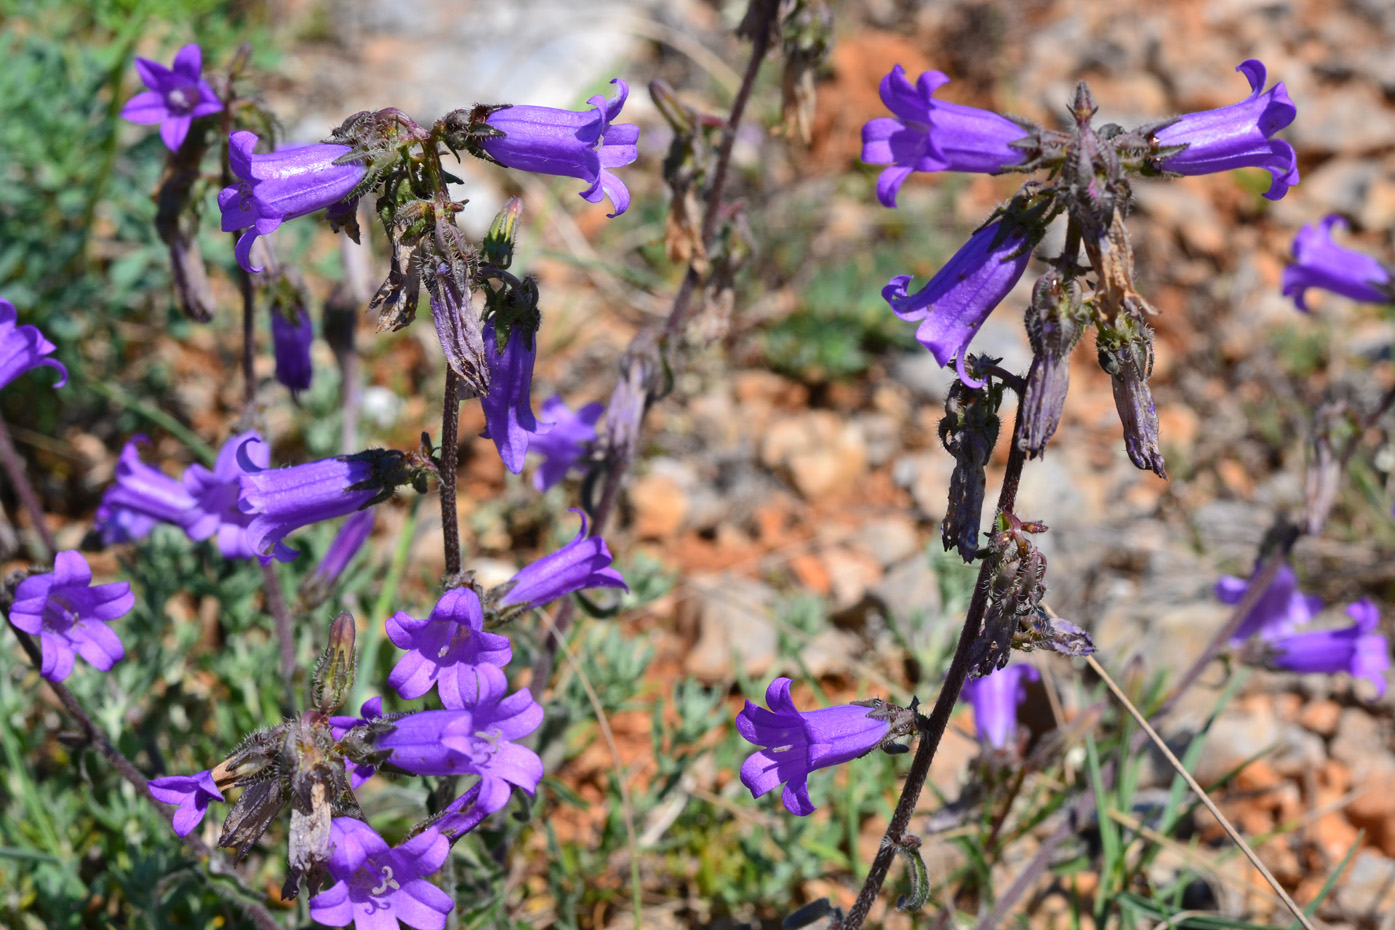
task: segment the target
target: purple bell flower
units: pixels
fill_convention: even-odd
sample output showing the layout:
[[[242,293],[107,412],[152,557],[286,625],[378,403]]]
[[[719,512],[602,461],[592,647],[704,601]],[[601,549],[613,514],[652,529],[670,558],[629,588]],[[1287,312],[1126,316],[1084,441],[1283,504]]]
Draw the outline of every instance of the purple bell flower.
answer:
[[[448,709],[470,709],[481,701],[481,665],[501,668],[509,663],[513,654],[507,636],[483,631],[483,612],[478,596],[470,587],[459,587],[446,591],[425,620],[418,620],[400,611],[385,621],[390,641],[406,652],[390,673],[388,683],[403,699],[412,700],[425,695],[438,684],[441,701]]]
[[[1038,671],[1030,665],[1014,664],[998,670],[984,677],[966,682],[960,696],[973,707],[976,736],[980,743],[998,750],[1006,750],[1015,739],[1017,730],[1017,705],[1026,698],[1026,682],[1038,680],[1040,676]]]
[[[1004,228],[1004,220],[997,220],[981,229],[914,295],[908,293],[909,275],[897,275],[882,289],[882,295],[900,319],[919,322],[916,339],[929,350],[942,367],[954,358],[960,380],[970,387],[980,387],[982,383],[969,377],[965,369],[966,351],[973,337],[992,311],[1009,293],[1023,274],[1031,257],[1030,239],[1015,228]]]
[[[0,297],[0,390],[30,369],[42,366],[54,367],[62,374],[53,387],[62,387],[67,384],[68,374],[64,365],[56,359],[45,358],[56,351],[56,347],[46,339],[37,327],[31,325],[17,326],[17,310],[8,300]]]
[[[450,853],[450,842],[432,827],[392,849],[367,823],[348,817],[335,817],[330,824],[329,844],[332,851],[325,867],[334,883],[309,900],[310,919],[327,926],[346,927],[352,922],[357,930],[396,930],[401,923],[419,930],[443,930],[454,904],[450,896],[426,879],[442,867]]]
[[[1284,269],[1281,281],[1283,294],[1293,299],[1299,310],[1308,311],[1304,292],[1310,287],[1324,289],[1358,301],[1374,303],[1395,303],[1395,293],[1391,286],[1391,273],[1371,256],[1339,246],[1332,239],[1331,230],[1336,225],[1347,226],[1347,221],[1339,215],[1328,215],[1317,226],[1305,225],[1296,237],[1293,246],[1295,262]]]
[[[189,44],[178,50],[169,69],[157,62],[139,57],[135,59],[136,70],[148,90],[138,94],[128,101],[121,114],[124,119],[139,124],[160,124],[161,136],[169,151],[177,151],[186,139],[193,120],[222,111],[224,106],[202,75],[202,52],[198,44]]]
[[[880,98],[896,117],[872,119],[862,129],[862,161],[872,164],[891,164],[879,177],[877,188],[878,199],[886,207],[895,208],[897,191],[913,171],[931,172],[943,170],[984,173],[997,173],[1024,162],[1028,153],[1015,144],[1031,136],[1030,130],[995,112],[933,99],[934,93],[950,79],[939,71],[922,72],[913,88],[899,64],[880,83]]]
[[[275,378],[295,395],[310,388],[313,375],[311,348],[314,338],[314,327],[309,313],[302,308],[295,308],[290,311],[294,316],[293,320],[280,312],[272,311],[271,316],[271,328],[275,361]]]
[[[1269,586],[1243,621],[1230,642],[1237,644],[1257,634],[1268,637],[1289,632],[1299,626],[1306,624],[1323,609],[1322,601],[1315,596],[1305,595],[1298,590],[1296,577],[1289,564],[1283,564],[1279,568]],[[1249,580],[1224,575],[1216,584],[1216,595],[1225,604],[1237,604],[1244,597],[1253,579]]]
[[[238,504],[242,512],[253,516],[247,528],[247,537],[252,551],[264,565],[273,560],[288,561],[298,556],[298,551],[290,549],[281,541],[290,533],[306,525],[349,515],[365,507],[380,494],[376,487],[350,489],[354,486],[375,480],[376,471],[372,463],[362,459],[328,458],[286,468],[261,470],[249,459],[245,445],[238,450],[239,463],[246,472],[241,480],[242,489]]]
[[[349,197],[366,174],[366,167],[359,163],[335,164],[336,160],[352,152],[348,145],[318,144],[289,148],[267,154],[253,154],[258,137],[249,131],[237,131],[229,135],[229,155],[232,171],[242,182],[223,189],[218,196],[223,232],[248,229],[240,238],[235,249],[238,263],[250,273],[261,272],[261,267],[252,267],[250,255],[256,238],[274,231],[285,220],[305,215],[333,206]]]
[[[255,554],[248,538],[248,528],[254,519],[239,506],[243,476],[267,468],[269,461],[269,448],[255,431],[233,435],[221,446],[212,471],[197,463],[189,465],[182,477],[182,484],[194,501],[193,512],[186,518],[185,529],[191,539],[199,541],[216,536],[220,553],[226,559],[251,559]],[[238,458],[244,447],[246,458],[252,469],[245,468]]]
[[[122,510],[140,514],[155,521],[164,522],[184,527],[193,516],[197,502],[181,482],[166,475],[158,469],[144,463],[140,456],[140,446],[148,442],[147,436],[137,434],[126,443],[115,467],[115,483],[104,493],[103,506],[109,510]]]
[[[589,403],[573,413],[558,395],[554,395],[541,406],[541,416],[553,426],[545,433],[534,433],[527,436],[527,450],[544,457],[534,474],[534,484],[538,491],[544,491],[563,480],[568,472],[585,453],[589,444],[597,439],[596,424],[604,412],[604,406],[599,403]]]
[[[172,826],[177,836],[186,836],[201,823],[212,800],[225,801],[209,770],[190,776],[169,776],[151,780],[148,784],[149,793],[158,801],[179,806],[172,819]]]
[[[1268,640],[1267,648],[1272,664],[1286,670],[1303,673],[1347,673],[1355,677],[1369,679],[1375,687],[1377,699],[1386,692],[1386,672],[1390,665],[1390,647],[1386,636],[1374,632],[1379,622],[1379,611],[1370,600],[1364,599],[1348,606],[1346,612],[1355,622],[1354,626],[1340,629],[1313,631],[1276,636]]]
[[[301,596],[309,605],[317,605],[326,600],[346,568],[353,560],[371,535],[374,523],[374,513],[372,509],[365,509],[350,515],[341,526],[320,562],[301,585]]]
[[[432,825],[453,841],[471,831],[483,821],[494,810],[486,810],[484,804],[480,803],[483,782],[478,782],[443,810],[443,816]],[[500,808],[506,803],[509,797],[505,796]]]
[[[158,521],[145,514],[112,502],[111,497],[120,488],[114,484],[106,492],[96,511],[94,523],[94,529],[105,546],[136,542],[148,536]]]
[[[630,202],[629,190],[611,170],[634,162],[637,158],[638,125],[613,122],[620,114],[628,95],[628,84],[618,78],[611,81],[618,87],[617,96],[608,102],[602,94],[591,97],[588,102],[594,109],[585,113],[538,106],[520,105],[502,107],[490,113],[485,122],[504,135],[482,139],[479,145],[490,157],[506,167],[533,172],[578,178],[591,185],[579,195],[591,203],[599,202],[603,195],[609,198],[614,209],[611,218],[624,213]]]
[[[497,602],[499,610],[513,607],[522,611],[536,608],[574,592],[589,588],[609,587],[629,590],[619,572],[611,566],[612,557],[602,537],[588,536],[586,517],[580,510],[572,509],[581,519],[581,527],[576,537],[559,551],[548,555],[523,568],[506,583],[507,589]]]
[[[1239,103],[1217,109],[1184,115],[1151,132],[1151,137],[1159,147],[1186,145],[1184,151],[1161,158],[1158,163],[1161,170],[1182,175],[1202,175],[1246,167],[1260,167],[1271,171],[1272,185],[1264,196],[1272,200],[1282,199],[1290,187],[1299,183],[1295,151],[1288,142],[1271,138],[1277,131],[1289,125],[1296,115],[1296,108],[1281,81],[1265,92],[1266,68],[1259,60],[1251,59],[1236,67],[1251,83],[1252,95]]]
[[[757,799],[784,782],[783,803],[792,814],[805,817],[816,809],[808,797],[807,776],[814,769],[832,766],[860,757],[875,748],[887,734],[889,727],[887,720],[869,717],[870,708],[852,704],[841,705],[800,713],[790,697],[790,678],[776,678],[766,691],[767,710],[748,701],[735,720],[741,737],[761,748],[746,759],[741,770],[741,781]]]
[[[521,472],[530,443],[530,437],[547,432],[553,424],[537,422],[531,403],[531,387],[536,351],[536,333],[528,334],[524,325],[514,325],[502,353],[497,350],[495,325],[492,319],[483,328],[484,355],[488,371],[488,390],[480,399],[486,421],[486,427],[480,438],[492,439],[508,471],[514,474]]]
[[[475,774],[480,776],[478,803],[488,813],[504,807],[515,785],[532,796],[543,774],[543,764],[535,752],[513,742],[535,731],[543,720],[543,709],[524,688],[504,698],[508,685],[503,671],[491,665],[476,666],[479,683],[479,701],[469,709],[432,710],[411,714],[392,720],[393,730],[376,738],[375,747],[391,751],[390,764],[417,775],[444,775]]]
[[[61,682],[71,673],[76,655],[81,655],[88,663],[102,671],[107,671],[124,656],[124,646],[107,624],[127,614],[136,603],[128,583],[120,582],[93,586],[90,568],[79,552],[71,550],[57,553],[53,572],[28,577],[18,585],[9,615],[10,621],[20,630],[40,637],[42,649],[41,675],[50,681]]]

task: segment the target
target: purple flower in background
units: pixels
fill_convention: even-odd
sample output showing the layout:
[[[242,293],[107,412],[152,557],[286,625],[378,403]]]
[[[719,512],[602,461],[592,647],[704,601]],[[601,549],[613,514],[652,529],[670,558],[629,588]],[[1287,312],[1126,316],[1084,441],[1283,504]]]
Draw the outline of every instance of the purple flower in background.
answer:
[[[191,539],[201,541],[216,536],[219,550],[225,559],[249,559],[255,555],[248,538],[248,528],[254,518],[239,507],[243,476],[267,468],[269,461],[269,449],[256,431],[233,435],[221,446],[212,471],[197,463],[189,465],[182,477],[183,486],[193,500],[193,510],[185,519],[186,532]],[[252,468],[245,468],[239,460],[240,451],[245,448],[245,457]]]
[[[504,667],[512,658],[511,644],[506,636],[483,631],[483,612],[478,596],[470,587],[458,587],[448,591],[440,598],[427,619],[418,621],[405,612],[399,612],[386,620],[387,636],[397,647],[407,651],[390,673],[388,683],[403,699],[421,698],[437,685],[443,705],[452,709],[469,709],[480,701],[481,677],[478,669],[482,666]]]
[[[492,158],[506,167],[538,173],[574,177],[591,184],[580,196],[593,204],[606,195],[614,208],[613,217],[624,213],[631,200],[625,184],[609,170],[636,161],[639,127],[633,124],[612,122],[619,116],[628,95],[628,84],[618,78],[611,81],[618,87],[617,96],[608,102],[602,94],[591,97],[588,102],[594,109],[585,113],[538,106],[520,105],[502,107],[490,113],[485,122],[504,135],[482,139],[479,146]]]
[[[1232,645],[1241,642],[1256,634],[1268,636],[1289,632],[1298,626],[1308,623],[1323,607],[1322,601],[1315,596],[1305,595],[1298,590],[1296,577],[1291,567],[1285,563],[1279,567],[1271,583],[1242,622],[1231,640]],[[1242,599],[1259,570],[1258,566],[1250,581],[1232,576],[1223,576],[1216,584],[1216,595],[1225,604],[1237,604]]]
[[[56,347],[46,339],[36,327],[31,325],[17,326],[17,310],[7,299],[0,298],[0,390],[30,369],[42,366],[54,367],[62,374],[53,387],[62,387],[67,384],[68,374],[64,365],[56,359],[45,358],[56,351]]]
[[[1031,665],[1015,664],[998,670],[986,676],[966,683],[960,695],[973,707],[976,734],[979,742],[995,749],[1007,749],[1017,734],[1017,706],[1026,697],[1026,681],[1039,679],[1039,672]]]
[[[506,583],[506,591],[496,604],[501,609],[515,607],[521,610],[533,609],[574,592],[589,588],[608,587],[629,590],[619,572],[611,567],[612,557],[603,539],[587,535],[587,522],[581,510],[572,509],[583,521],[578,535],[562,549],[523,568]]]
[[[741,781],[757,799],[784,782],[783,803],[791,813],[805,817],[816,809],[808,797],[807,776],[814,769],[832,766],[860,757],[876,747],[888,733],[888,721],[868,716],[870,708],[850,703],[801,713],[790,698],[790,678],[776,678],[766,691],[767,710],[748,701],[736,719],[738,731],[743,738],[761,748],[746,759],[741,770]]]
[[[494,319],[483,328],[484,355],[489,374],[487,392],[479,399],[486,418],[486,427],[480,438],[492,439],[507,469],[514,474],[521,472],[532,436],[547,432],[553,424],[537,422],[531,403],[531,388],[536,349],[536,333],[529,334],[523,324],[513,325],[503,352],[498,351]]]
[[[239,463],[245,471],[238,505],[243,512],[252,516],[247,532],[250,548],[265,565],[273,559],[289,561],[299,553],[284,546],[283,537],[303,526],[351,514],[366,506],[380,494],[377,487],[353,488],[375,480],[376,470],[370,461],[346,457],[323,459],[287,468],[260,470],[247,458],[246,446],[238,448]]]
[[[1225,107],[1181,116],[1153,131],[1150,135],[1158,146],[1187,145],[1183,151],[1161,158],[1158,163],[1161,170],[1183,175],[1202,175],[1246,167],[1261,167],[1271,171],[1272,185],[1264,196],[1272,200],[1281,199],[1290,187],[1299,183],[1295,151],[1287,141],[1270,138],[1279,130],[1289,125],[1296,115],[1296,108],[1281,81],[1265,92],[1266,68],[1259,60],[1249,59],[1236,68],[1250,81],[1252,93],[1245,101]]]
[[[138,541],[148,536],[158,521],[145,514],[114,503],[110,499],[119,486],[113,485],[106,492],[96,511],[94,523],[94,529],[104,545],[108,546]]]
[[[329,842],[332,852],[325,866],[334,883],[309,901],[310,919],[328,926],[343,927],[353,923],[357,930],[396,930],[400,923],[420,930],[443,930],[453,906],[450,896],[426,879],[442,867],[450,853],[450,842],[432,827],[392,849],[367,823],[348,817],[336,817],[331,821]]]
[[[374,523],[374,513],[372,509],[365,509],[350,515],[341,526],[335,538],[331,543],[321,561],[301,585],[301,595],[310,605],[317,605],[326,599],[344,571],[370,537]]]
[[[991,111],[935,100],[932,95],[950,79],[939,71],[922,72],[913,88],[901,65],[897,65],[882,79],[879,96],[896,117],[871,119],[862,129],[862,161],[872,164],[891,164],[879,177],[877,188],[878,198],[884,206],[895,208],[898,189],[913,171],[931,172],[945,170],[966,172],[997,173],[1023,162],[1028,153],[1014,144],[1030,137],[1030,131],[1012,120]]]
[[[42,649],[42,677],[60,683],[71,673],[76,655],[80,655],[90,664],[105,672],[125,655],[119,637],[106,625],[130,612],[136,601],[128,583],[120,582],[93,586],[90,568],[77,550],[57,553],[53,572],[28,577],[18,585],[9,617],[16,628],[40,637]]]
[[[314,338],[314,327],[309,313],[298,307],[290,311],[295,318],[291,319],[284,314],[274,310],[271,314],[271,328],[276,367],[275,378],[295,395],[311,386],[313,374],[311,358],[311,348]]]
[[[1390,648],[1386,636],[1374,632],[1379,622],[1379,611],[1370,600],[1364,599],[1346,607],[1347,612],[1356,625],[1347,628],[1296,633],[1269,638],[1266,649],[1274,666],[1299,673],[1348,673],[1355,677],[1369,679],[1375,686],[1378,699],[1386,692],[1386,671],[1390,665]]]
[[[1347,226],[1347,221],[1339,215],[1328,215],[1317,226],[1305,225],[1296,237],[1293,244],[1294,262],[1284,269],[1281,281],[1283,295],[1292,298],[1299,310],[1309,310],[1305,300],[1305,289],[1312,287],[1330,291],[1357,301],[1376,303],[1395,303],[1395,294],[1391,287],[1391,273],[1371,256],[1339,246],[1332,239],[1331,230],[1336,225]]]
[[[486,814],[504,807],[511,793],[511,784],[533,795],[544,771],[540,758],[532,750],[512,742],[533,732],[542,722],[543,710],[526,688],[504,698],[508,683],[502,670],[489,664],[477,666],[480,698],[473,708],[425,711],[393,719],[393,730],[376,738],[375,747],[391,751],[390,764],[418,775],[476,774],[481,777],[477,802]]]
[[[218,196],[223,232],[248,229],[240,238],[235,249],[239,264],[250,273],[257,273],[263,269],[251,266],[250,253],[256,238],[274,231],[283,221],[330,207],[350,196],[366,174],[365,165],[358,163],[336,164],[337,160],[353,151],[348,145],[316,144],[285,149],[267,154],[253,154],[258,137],[249,131],[237,131],[229,136],[229,155],[232,171],[242,182],[223,189]]]
[[[527,451],[541,455],[544,459],[535,472],[534,483],[537,490],[544,491],[563,480],[567,473],[585,453],[589,444],[597,438],[596,424],[604,412],[604,406],[599,403],[587,404],[574,413],[566,405],[558,395],[554,395],[541,406],[541,417],[553,426],[545,433],[534,433],[527,436]]]
[[[155,521],[164,522],[184,527],[193,516],[196,501],[183,484],[142,461],[140,455],[140,446],[149,442],[145,435],[135,435],[125,444],[115,468],[115,482],[104,494],[103,505],[108,511],[119,510],[142,515]]]
[[[433,824],[441,833],[453,841],[457,838],[471,831],[493,811],[484,809],[484,805],[480,803],[483,782],[478,782],[443,810],[443,816]],[[507,803],[506,796],[503,803]]]
[[[224,798],[209,771],[203,771],[191,776],[169,776],[151,780],[148,784],[149,793],[158,801],[179,806],[172,819],[172,826],[178,836],[186,836],[201,823],[211,801],[216,800],[222,802]]]
[[[998,220],[981,229],[914,295],[908,294],[909,275],[895,276],[881,292],[897,316],[906,321],[921,321],[915,336],[943,367],[955,358],[959,378],[970,387],[982,386],[967,375],[965,368],[966,351],[973,337],[992,311],[1009,293],[1023,274],[1031,257],[1030,239],[1016,228],[1004,226],[1004,220]]]
[[[198,44],[189,44],[178,50],[169,69],[157,62],[139,57],[135,59],[136,70],[148,90],[138,94],[128,101],[121,114],[124,119],[141,124],[160,123],[161,137],[169,150],[177,151],[186,139],[193,120],[222,111],[225,107],[201,75],[202,53]]]

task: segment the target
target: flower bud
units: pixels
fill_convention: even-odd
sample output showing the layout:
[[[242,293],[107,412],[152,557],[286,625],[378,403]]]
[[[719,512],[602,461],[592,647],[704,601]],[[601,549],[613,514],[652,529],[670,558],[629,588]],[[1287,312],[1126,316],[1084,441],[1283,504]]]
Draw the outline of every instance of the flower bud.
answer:
[[[493,220],[482,244],[481,259],[487,264],[499,269],[506,269],[510,267],[523,211],[523,202],[521,198],[513,197],[508,200]]]
[[[1152,471],[1160,477],[1168,477],[1159,444],[1159,423],[1152,395],[1147,380],[1152,370],[1152,330],[1140,323],[1127,319],[1122,327],[1101,329],[1098,338],[1098,356],[1101,367],[1111,375],[1116,406],[1123,428],[1126,450],[1131,461],[1140,469]]]
[[[322,714],[329,715],[340,708],[347,699],[355,677],[355,620],[351,613],[343,611],[332,621],[328,646],[316,666],[312,680],[314,705]]]

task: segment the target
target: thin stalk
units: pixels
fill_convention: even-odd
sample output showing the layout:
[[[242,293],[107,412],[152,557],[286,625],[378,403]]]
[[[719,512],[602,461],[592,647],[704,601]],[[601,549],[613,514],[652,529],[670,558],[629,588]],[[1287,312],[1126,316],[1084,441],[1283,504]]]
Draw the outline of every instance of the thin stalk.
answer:
[[[279,644],[280,662],[279,668],[283,688],[282,713],[290,717],[298,712],[295,685],[297,663],[295,634],[284,592],[274,565],[262,565],[261,572],[263,577],[267,610],[273,616]]]
[[[24,464],[13,444],[8,428],[2,416],[0,416],[0,463],[13,485],[21,504],[26,511],[50,559],[56,556],[58,550],[54,536],[46,521],[44,511],[36,493],[28,479]]]
[[[461,569],[461,551],[459,534],[456,490],[458,463],[458,427],[460,407],[458,378],[453,369],[447,366],[444,394],[441,437],[441,462],[439,480],[441,515],[446,574],[448,578],[457,575]]]

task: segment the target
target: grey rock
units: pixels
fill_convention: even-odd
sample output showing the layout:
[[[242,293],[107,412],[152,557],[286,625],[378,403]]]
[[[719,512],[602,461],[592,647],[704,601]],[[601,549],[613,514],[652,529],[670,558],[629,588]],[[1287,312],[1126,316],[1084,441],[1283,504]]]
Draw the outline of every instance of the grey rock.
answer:
[[[773,666],[777,655],[779,638],[772,612],[778,598],[773,588],[757,580],[726,574],[693,577],[689,583],[696,593],[698,617],[698,640],[684,661],[684,671],[706,682],[729,680],[737,663],[747,675],[759,677]]]
[[[1354,917],[1369,918],[1373,921],[1390,913],[1395,907],[1395,861],[1372,849],[1364,849],[1356,855],[1343,878],[1334,891],[1334,896],[1341,909]]]

